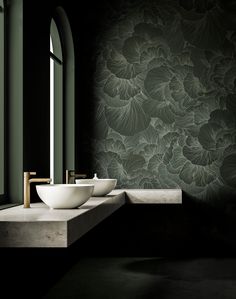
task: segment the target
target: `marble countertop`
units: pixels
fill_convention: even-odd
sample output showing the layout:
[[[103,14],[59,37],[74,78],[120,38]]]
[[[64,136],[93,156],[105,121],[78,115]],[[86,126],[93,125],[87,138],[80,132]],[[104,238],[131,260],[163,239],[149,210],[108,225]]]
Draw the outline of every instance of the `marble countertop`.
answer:
[[[31,204],[31,209],[24,209],[22,205],[6,209],[0,211],[0,247],[67,247],[77,240],[83,235],[126,203],[136,204],[140,203],[145,204],[175,203],[182,204],[182,191],[179,189],[154,189],[150,190],[134,189],[125,189],[123,190],[114,190],[108,195],[104,197],[92,197],[83,205],[76,209],[51,209],[42,202]]]

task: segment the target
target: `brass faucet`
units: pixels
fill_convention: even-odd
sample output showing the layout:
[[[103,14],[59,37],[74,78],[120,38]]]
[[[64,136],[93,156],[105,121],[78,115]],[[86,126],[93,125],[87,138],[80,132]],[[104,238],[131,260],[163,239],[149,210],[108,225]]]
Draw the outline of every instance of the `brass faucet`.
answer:
[[[51,179],[49,178],[30,178],[31,175],[36,175],[36,172],[24,172],[24,208],[30,208],[30,183],[35,182],[41,182],[50,183],[51,181]]]
[[[74,179],[75,180],[77,178],[86,178],[86,174],[77,174],[76,175],[75,170],[66,170],[66,184],[73,183],[75,183]]]

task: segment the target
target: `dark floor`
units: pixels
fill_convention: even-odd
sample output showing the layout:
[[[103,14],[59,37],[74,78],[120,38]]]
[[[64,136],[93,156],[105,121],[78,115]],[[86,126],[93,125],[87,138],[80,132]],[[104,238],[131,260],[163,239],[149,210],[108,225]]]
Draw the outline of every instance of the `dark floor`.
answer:
[[[210,299],[236,299],[236,259],[228,258],[208,258],[186,259],[122,257],[112,258],[99,258],[84,258],[75,264],[51,289],[44,298],[46,299],[55,298],[105,299]]]
[[[236,210],[230,209],[230,213],[221,208],[217,209],[200,205],[188,204],[182,205],[126,205],[107,218],[68,248],[18,248],[0,249],[0,281],[2,293],[7,293],[9,298],[39,299],[44,298],[112,299],[236,299]]]

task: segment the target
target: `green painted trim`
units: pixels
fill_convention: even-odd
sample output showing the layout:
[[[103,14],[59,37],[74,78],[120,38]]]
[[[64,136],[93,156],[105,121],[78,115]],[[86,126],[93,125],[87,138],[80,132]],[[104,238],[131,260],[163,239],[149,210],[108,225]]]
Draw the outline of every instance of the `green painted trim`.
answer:
[[[63,181],[63,72],[62,65],[61,65],[54,63],[54,100],[55,98],[54,107],[54,183],[62,183]]]
[[[53,54],[61,61],[63,61],[62,48],[61,43],[61,39],[59,34],[58,27],[53,18],[51,21],[50,29],[50,33],[52,38],[53,48]]]
[[[54,183],[63,183],[63,66],[60,64],[54,62]],[[59,60],[63,61],[61,44],[60,37],[57,26],[54,20],[52,18],[50,32],[52,39],[54,56],[56,56]]]
[[[62,65],[63,64],[61,60],[56,57],[51,51],[50,53],[50,58],[51,58],[57,63],[60,65]]]
[[[0,0],[0,5],[1,9],[0,14],[0,202],[3,200],[5,191],[4,184],[5,186],[5,169],[4,165],[5,163],[4,155],[5,139],[5,133],[4,135],[5,127],[5,74],[5,61],[4,57],[5,41],[4,33],[5,29],[4,6],[4,1]]]
[[[7,97],[9,121],[8,122],[8,154],[9,152],[8,161],[8,180],[9,184],[7,189],[10,201],[13,203],[18,203],[23,201],[23,0],[11,0],[11,4],[8,13],[8,67],[8,74]]]
[[[53,44],[53,54],[62,61],[63,67],[58,64],[54,64],[54,73],[55,87],[54,91],[55,101],[54,105],[55,113],[54,120],[55,132],[54,149],[55,147],[54,158],[54,172],[55,176],[54,181],[58,183],[63,181],[63,174],[66,169],[75,169],[75,80],[74,78],[75,74],[74,67],[75,69],[74,48],[72,34],[69,22],[63,7],[58,7],[55,12],[54,20],[52,20],[51,27],[51,33]]]
[[[16,204],[4,204],[0,205],[0,210],[2,210],[14,207],[22,204],[18,203],[14,203]]]
[[[58,7],[56,10],[56,14],[55,19],[61,25],[58,26],[62,42],[63,60],[63,66],[64,88],[64,165],[65,169],[75,169],[75,67],[74,46],[71,28],[66,13],[62,7]]]

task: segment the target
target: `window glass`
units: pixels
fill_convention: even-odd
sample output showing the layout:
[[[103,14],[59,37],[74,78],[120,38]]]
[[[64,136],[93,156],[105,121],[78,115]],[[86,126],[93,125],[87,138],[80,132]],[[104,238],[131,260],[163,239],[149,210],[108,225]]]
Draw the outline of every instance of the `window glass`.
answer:
[[[52,183],[63,183],[63,79],[62,56],[62,49],[60,37],[58,29],[56,23],[52,18],[51,24],[50,47],[50,176],[52,180]]]

